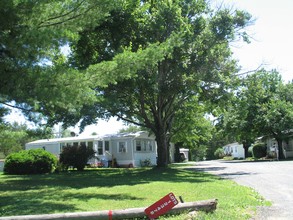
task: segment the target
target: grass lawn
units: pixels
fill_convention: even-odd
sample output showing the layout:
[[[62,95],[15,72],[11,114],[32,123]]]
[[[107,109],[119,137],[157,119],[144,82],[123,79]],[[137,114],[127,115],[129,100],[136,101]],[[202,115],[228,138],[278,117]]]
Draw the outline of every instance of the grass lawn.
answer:
[[[254,213],[257,206],[268,205],[256,192],[249,188],[238,185],[232,181],[220,179],[212,175],[205,173],[194,171],[183,166],[164,169],[137,168],[131,169],[105,169],[87,170],[83,172],[74,171],[57,174],[39,175],[21,176],[0,174],[0,216],[58,213],[86,211],[109,210],[149,206],[170,192],[173,192],[177,197],[182,196],[186,202],[218,198],[218,209],[213,213],[200,213],[197,219],[249,219]],[[160,219],[184,219],[185,214],[178,216],[161,217]]]

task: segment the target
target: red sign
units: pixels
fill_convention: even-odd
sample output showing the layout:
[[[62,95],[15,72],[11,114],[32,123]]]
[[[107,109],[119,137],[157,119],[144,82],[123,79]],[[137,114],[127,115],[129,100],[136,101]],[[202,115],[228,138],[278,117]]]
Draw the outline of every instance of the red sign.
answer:
[[[158,201],[149,207],[145,209],[145,212],[147,216],[151,219],[153,219],[157,218],[173,208],[174,206],[178,204],[178,200],[175,197],[173,193],[169,193],[169,194],[162,198]]]

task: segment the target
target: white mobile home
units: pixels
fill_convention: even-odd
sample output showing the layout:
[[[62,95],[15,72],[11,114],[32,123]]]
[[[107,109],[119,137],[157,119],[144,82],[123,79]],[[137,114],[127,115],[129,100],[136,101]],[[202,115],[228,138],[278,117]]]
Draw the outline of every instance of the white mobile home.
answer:
[[[109,161],[116,159],[118,165],[125,167],[138,167],[146,162],[150,165],[156,165],[157,151],[157,147],[154,136],[149,136],[147,132],[137,132],[135,133],[125,133],[113,135],[98,136],[80,137],[71,137],[65,138],[49,139],[39,140],[32,142],[26,144],[26,149],[43,148],[43,149],[52,153],[59,157],[60,153],[61,153],[64,146],[72,146],[77,145],[84,144],[89,147],[93,147],[96,152],[96,158],[88,162],[92,163],[96,163],[102,159]]]
[[[224,146],[223,148],[225,155],[230,155],[235,158],[245,158],[245,154],[244,150],[243,145],[238,143],[239,142],[234,142],[236,143],[232,143]]]
[[[267,154],[278,158],[278,153],[279,155],[278,148],[278,144],[276,139],[270,136],[264,136],[257,139],[263,142],[267,148]],[[293,137],[291,133],[290,135],[288,135],[286,139],[282,141],[282,150],[285,157],[286,158],[293,158]]]

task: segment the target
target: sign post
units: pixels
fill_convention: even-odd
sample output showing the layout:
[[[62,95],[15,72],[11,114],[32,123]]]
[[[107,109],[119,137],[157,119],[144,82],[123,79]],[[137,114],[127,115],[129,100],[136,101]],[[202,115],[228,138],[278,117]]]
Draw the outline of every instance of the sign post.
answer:
[[[158,201],[153,204],[147,208],[145,210],[146,215],[151,219],[153,219],[157,218],[170,210],[179,203],[178,202],[178,201],[173,193],[169,193]]]

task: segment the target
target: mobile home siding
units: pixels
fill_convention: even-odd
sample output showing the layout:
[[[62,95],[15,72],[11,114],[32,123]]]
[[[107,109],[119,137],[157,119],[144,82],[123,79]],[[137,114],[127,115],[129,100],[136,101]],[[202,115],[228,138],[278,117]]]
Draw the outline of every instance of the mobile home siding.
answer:
[[[131,164],[133,164],[132,151],[132,139],[127,139],[121,138],[123,139],[116,139],[111,141],[112,145],[112,154],[115,159],[116,157],[117,162],[119,166],[128,166]]]
[[[84,143],[89,144],[93,147],[96,152],[96,158],[89,161],[91,163],[96,163],[100,160],[105,159],[109,161],[116,159],[118,166],[128,167],[133,166],[137,167],[141,166],[141,161],[150,161],[151,165],[157,165],[157,147],[154,136],[150,136],[145,132],[138,132],[134,133],[111,135],[106,135],[101,137],[97,136],[85,137],[75,137],[54,139],[50,139],[40,140],[32,142],[26,144],[26,149],[44,148],[46,150],[54,154],[58,157],[62,151],[62,146],[65,146],[67,144],[71,145],[74,143]],[[144,149],[140,148],[136,149],[136,145],[137,141],[144,142]],[[171,146],[170,152],[173,152]],[[106,142],[108,142],[106,147]]]
[[[37,149],[41,148],[57,156],[59,156],[60,152],[60,144],[58,143],[38,143],[40,144],[26,145],[26,148],[27,150],[32,149]]]

